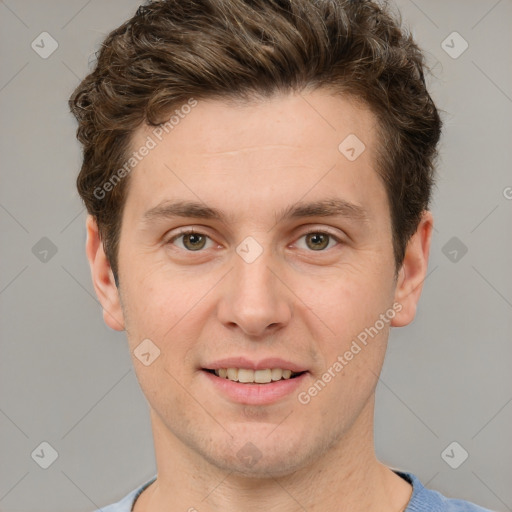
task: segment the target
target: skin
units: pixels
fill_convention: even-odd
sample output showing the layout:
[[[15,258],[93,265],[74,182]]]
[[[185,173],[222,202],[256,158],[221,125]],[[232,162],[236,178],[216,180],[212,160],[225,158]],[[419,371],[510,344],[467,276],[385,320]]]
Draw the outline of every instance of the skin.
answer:
[[[120,235],[118,291],[93,218],[87,218],[87,252],[96,293],[104,309],[104,320],[112,329],[126,330],[137,377],[149,404],[159,478],[137,500],[134,511],[157,512],[167,510],[229,511],[403,511],[411,495],[411,486],[375,458],[373,424],[375,389],[385,355],[390,326],[405,326],[413,320],[427,267],[433,221],[430,212],[425,212],[407,247],[404,262],[396,277],[389,206],[384,186],[375,169],[377,141],[376,120],[370,111],[350,100],[320,89],[234,105],[218,101],[202,101],[133,169]],[[297,391],[306,391],[348,349],[358,334],[376,322],[396,302],[402,310],[306,405],[299,403],[295,392],[270,405],[246,405],[229,400],[215,389],[200,368],[219,358],[241,355],[254,360],[275,356],[302,364],[310,371]],[[292,204],[336,197],[360,206],[366,210],[366,222],[342,217],[307,217],[276,222],[276,214]],[[156,219],[145,225],[142,214],[164,200],[195,200],[226,212],[226,221],[191,218]],[[337,148],[348,134],[356,134],[367,149],[352,163]],[[264,251],[253,263],[246,263],[235,250],[248,235],[254,237]],[[148,337],[162,351],[152,364],[144,366],[132,353]],[[204,248],[195,252],[189,239],[177,238],[179,228],[192,228],[208,237]],[[257,447],[262,458],[251,467],[236,454],[248,441]],[[141,126],[133,136],[133,149],[142,146],[153,128]],[[310,233],[332,233],[328,247],[305,236]]]

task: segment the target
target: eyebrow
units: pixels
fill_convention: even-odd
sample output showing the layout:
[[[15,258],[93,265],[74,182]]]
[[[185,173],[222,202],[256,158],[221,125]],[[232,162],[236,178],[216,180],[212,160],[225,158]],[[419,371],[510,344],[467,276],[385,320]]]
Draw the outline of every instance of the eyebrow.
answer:
[[[360,222],[368,222],[369,218],[367,212],[362,206],[337,198],[331,198],[312,202],[300,202],[290,205],[275,215],[276,223],[286,220],[311,217],[341,217]],[[142,219],[143,225],[159,220],[172,219],[178,217],[194,218],[229,222],[230,217],[221,210],[210,207],[200,202],[192,201],[180,201],[174,202],[165,200],[144,213]]]

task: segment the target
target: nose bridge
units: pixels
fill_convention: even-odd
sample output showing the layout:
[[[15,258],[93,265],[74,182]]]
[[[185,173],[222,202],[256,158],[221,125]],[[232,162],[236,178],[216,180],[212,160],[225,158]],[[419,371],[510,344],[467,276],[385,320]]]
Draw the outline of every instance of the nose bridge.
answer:
[[[273,260],[271,250],[268,246],[264,247],[254,240],[245,239],[237,248],[233,258],[234,267],[225,286],[219,310],[220,320],[225,324],[235,324],[248,334],[255,335],[263,334],[268,327],[282,326],[288,322],[291,316],[291,306],[285,288],[276,276],[273,267],[279,266]]]
[[[248,300],[256,299],[260,296],[266,298],[268,303],[274,299],[275,277],[270,270],[272,259],[269,255],[268,250],[253,261],[249,262],[240,257],[236,262],[234,272],[234,291],[239,297]]]

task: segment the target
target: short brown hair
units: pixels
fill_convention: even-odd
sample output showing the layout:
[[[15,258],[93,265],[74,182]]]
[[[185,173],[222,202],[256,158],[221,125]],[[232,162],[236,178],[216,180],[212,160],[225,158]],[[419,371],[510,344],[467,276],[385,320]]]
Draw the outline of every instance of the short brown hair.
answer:
[[[376,168],[386,187],[393,229],[393,246],[397,271],[401,266],[408,241],[417,228],[423,210],[428,208],[433,182],[436,147],[442,130],[439,114],[426,88],[424,77],[425,62],[421,51],[387,6],[371,1],[329,0],[163,0],[148,2],[139,8],[134,16],[108,35],[97,53],[96,67],[79,85],[69,99],[69,105],[78,122],[77,138],[83,145],[83,163],[77,179],[77,188],[90,214],[96,219],[105,251],[117,282],[119,236],[129,177],[122,180],[101,198],[97,192],[129,159],[130,143],[134,130],[143,123],[158,127],[173,108],[189,99],[243,99],[267,97],[276,92],[299,92],[305,89],[329,88],[364,102],[377,117],[380,131],[379,158]]]

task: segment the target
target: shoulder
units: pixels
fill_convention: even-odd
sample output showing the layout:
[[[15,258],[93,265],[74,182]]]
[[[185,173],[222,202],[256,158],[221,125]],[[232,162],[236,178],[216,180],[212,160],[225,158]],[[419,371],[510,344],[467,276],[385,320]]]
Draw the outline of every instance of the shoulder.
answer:
[[[413,492],[410,500],[405,512],[493,512],[488,509],[486,509],[475,504],[464,500],[448,498],[437,491],[431,490],[424,487],[416,476],[412,474],[394,470],[397,474],[409,482],[413,487]]]
[[[156,480],[156,475],[151,478],[151,479],[129,493],[123,498],[119,501],[110,505],[99,508],[93,512],[131,512],[134,504],[136,500],[143,490]]]

